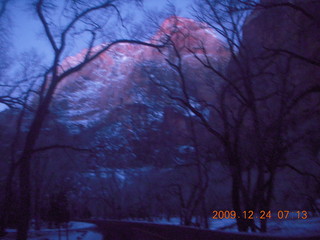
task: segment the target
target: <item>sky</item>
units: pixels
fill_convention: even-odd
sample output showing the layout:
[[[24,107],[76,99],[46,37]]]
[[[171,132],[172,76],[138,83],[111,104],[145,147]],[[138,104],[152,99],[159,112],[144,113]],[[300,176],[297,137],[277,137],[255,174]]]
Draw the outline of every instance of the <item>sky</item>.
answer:
[[[9,18],[9,31],[7,31],[10,43],[8,51],[13,58],[17,60],[14,66],[19,66],[19,59],[23,58],[23,56],[27,56],[32,52],[36,52],[39,57],[40,57],[42,65],[46,66],[52,62],[53,58],[52,48],[44,34],[44,30],[39,19],[36,15],[33,3],[35,0],[9,0],[7,6],[6,11],[7,21]],[[177,15],[185,17],[191,17],[190,10],[190,6],[193,0],[143,0],[143,9],[148,12],[153,11],[160,11],[166,7],[170,3],[175,4]],[[137,6],[134,4],[128,9],[122,9],[129,12],[134,18],[143,20],[144,13],[139,10]],[[73,46],[72,50],[66,54],[66,56],[75,55],[83,49],[80,44],[79,46]],[[2,111],[8,107],[0,103],[0,111]],[[15,67],[11,67],[12,75],[16,72]],[[56,0],[56,2],[64,2],[64,0]],[[83,46],[87,46],[84,43]]]
[[[48,42],[43,33],[43,29],[41,25],[39,20],[30,6],[31,0],[11,0],[8,8],[10,16],[11,33],[11,42],[13,46],[14,52],[17,55],[36,49],[40,55],[42,55],[45,59],[49,49],[51,48]],[[184,17],[190,17],[189,11],[189,7],[192,1],[193,0],[144,0],[143,4],[144,8],[148,11],[156,11],[165,8],[169,1],[177,7],[177,13]],[[133,13],[137,19],[137,17],[141,17],[141,12],[138,12],[137,8],[133,7],[129,10],[132,11],[133,8]]]

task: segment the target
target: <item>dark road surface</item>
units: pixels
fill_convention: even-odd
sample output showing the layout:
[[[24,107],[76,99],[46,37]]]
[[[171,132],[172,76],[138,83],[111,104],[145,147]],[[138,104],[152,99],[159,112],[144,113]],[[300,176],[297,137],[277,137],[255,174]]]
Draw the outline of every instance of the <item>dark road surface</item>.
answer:
[[[265,236],[258,234],[232,233],[199,229],[190,227],[177,226],[161,224],[133,222],[121,221],[106,220],[85,220],[85,222],[93,223],[97,225],[98,231],[104,235],[104,240],[320,240],[320,236],[306,237],[287,237]]]

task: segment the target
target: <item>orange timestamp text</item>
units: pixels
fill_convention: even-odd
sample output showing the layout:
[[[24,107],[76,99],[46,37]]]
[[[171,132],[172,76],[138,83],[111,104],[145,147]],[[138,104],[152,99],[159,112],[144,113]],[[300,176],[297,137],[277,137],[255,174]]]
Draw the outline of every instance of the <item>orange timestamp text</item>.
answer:
[[[282,219],[307,219],[308,217],[308,212],[305,210],[300,211],[280,210],[272,212],[273,211],[263,211],[265,210],[258,211],[254,211],[252,210],[237,212],[233,210],[229,211],[229,210],[216,210],[212,212],[213,214],[212,219],[235,219],[239,218],[244,219],[269,219],[273,218]]]

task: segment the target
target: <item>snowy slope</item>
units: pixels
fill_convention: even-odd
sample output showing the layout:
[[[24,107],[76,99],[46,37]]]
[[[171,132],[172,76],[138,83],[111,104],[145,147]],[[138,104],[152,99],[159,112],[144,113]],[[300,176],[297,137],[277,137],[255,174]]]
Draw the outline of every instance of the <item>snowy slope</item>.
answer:
[[[77,131],[81,128],[87,128],[95,125],[114,108],[124,105],[145,101],[139,91],[135,89],[138,86],[145,86],[148,81],[157,74],[146,75],[143,69],[147,68],[153,69],[157,66],[160,70],[160,74],[164,74],[166,66],[164,58],[172,58],[172,51],[170,47],[163,49],[161,53],[157,50],[150,47],[125,43],[121,43],[111,48],[110,51],[101,54],[99,58],[86,66],[78,73],[72,75],[61,83],[56,93],[56,97],[52,109],[59,117],[59,121],[69,126],[71,130]],[[208,56],[214,62],[226,62],[228,58],[229,54],[222,41],[218,38],[216,33],[206,25],[187,18],[172,17],[165,20],[159,30],[149,42],[157,43],[170,36],[172,42],[180,52],[185,63],[192,68],[199,68],[199,72],[197,75],[198,82],[203,71],[200,67],[199,61],[195,59],[194,54],[201,58],[203,55],[203,48],[205,48]],[[61,68],[65,69],[78,63],[84,58],[85,50],[77,55],[66,58]],[[209,95],[200,89],[201,84],[192,84],[197,87],[197,92],[202,95]],[[96,50],[102,47],[97,45]],[[194,77],[190,75],[190,79]]]

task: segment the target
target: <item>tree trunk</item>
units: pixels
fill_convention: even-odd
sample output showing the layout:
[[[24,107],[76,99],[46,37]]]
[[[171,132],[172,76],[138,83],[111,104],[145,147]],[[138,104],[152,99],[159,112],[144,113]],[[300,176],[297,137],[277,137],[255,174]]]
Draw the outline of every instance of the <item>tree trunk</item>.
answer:
[[[272,171],[269,178],[268,185],[266,193],[266,200],[265,200],[263,208],[260,209],[264,209],[267,213],[270,209],[270,208],[272,200],[274,185],[275,172]],[[262,219],[261,222],[261,232],[267,232],[267,219]]]
[[[240,189],[240,185],[238,177],[237,176],[236,177],[237,173],[233,173],[232,176],[232,200],[233,208],[239,218],[237,216],[236,220],[238,229],[238,231],[243,232],[247,232],[248,230],[248,225],[246,219],[244,219],[242,214],[240,200],[240,192],[239,194]]]
[[[24,158],[21,159],[19,173],[20,173],[19,177],[20,193],[20,204],[19,211],[20,209],[20,214],[18,222],[17,236],[17,240],[27,240],[30,216],[30,203],[31,197],[30,199],[31,194],[30,183],[30,160],[31,156],[30,154],[26,154]]]
[[[9,173],[6,180],[5,189],[5,194],[1,208],[0,221],[0,237],[3,233],[4,234],[5,229],[7,226],[8,216],[8,212],[10,208],[11,210],[12,194],[12,184],[14,176],[15,171],[15,167],[17,167],[12,162],[9,171]]]
[[[41,223],[40,222],[40,197],[41,195],[39,183],[37,181],[36,186],[35,193],[34,206],[34,210],[35,226],[35,230],[40,230]]]
[[[205,197],[202,201],[201,205],[202,217],[203,221],[202,219],[203,224],[202,226],[207,229],[209,229],[208,214],[206,207]]]
[[[46,96],[42,103],[40,103],[37,111],[30,128],[26,138],[24,149],[20,159],[19,174],[20,205],[19,209],[20,211],[19,221],[17,231],[17,240],[27,240],[30,216],[31,216],[31,196],[30,163],[32,155],[32,152],[38,138],[50,104],[56,84],[57,83],[53,83],[50,87]]]

